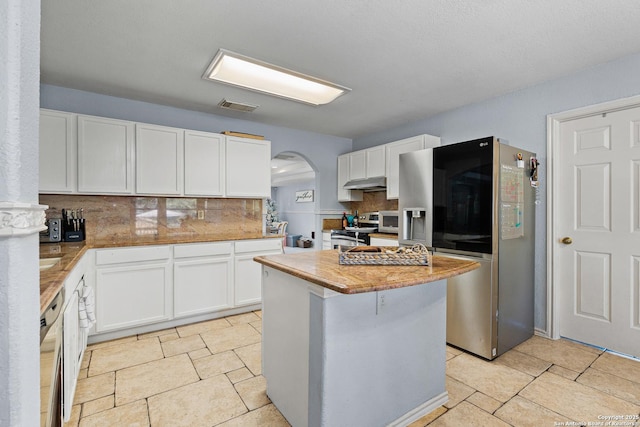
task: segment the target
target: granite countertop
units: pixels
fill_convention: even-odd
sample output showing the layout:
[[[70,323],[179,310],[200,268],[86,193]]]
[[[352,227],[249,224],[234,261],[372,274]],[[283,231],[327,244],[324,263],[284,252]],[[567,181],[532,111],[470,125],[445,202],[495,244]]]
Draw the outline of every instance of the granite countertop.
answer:
[[[41,243],[39,248],[40,258],[62,258],[53,267],[40,271],[40,313],[45,310],[62,287],[67,277],[88,249],[157,245],[180,244],[238,240],[262,239],[267,238],[282,238],[282,235],[272,234],[237,232],[229,232],[227,233],[203,234],[183,234],[159,237],[153,236],[141,236],[129,237],[117,236],[110,239],[88,239],[84,242]]]
[[[369,233],[369,237],[375,238],[379,238],[392,240],[396,240],[398,239],[398,235],[397,234],[389,233],[384,233],[377,232],[373,233]],[[329,229],[323,229],[322,232],[330,232],[333,230]]]
[[[432,256],[432,266],[397,266],[375,265],[339,265],[339,259],[338,250],[325,250],[306,253],[300,253],[281,255],[260,256],[253,259],[257,262],[310,282],[343,294],[351,294],[386,290],[416,285],[445,279],[479,268],[480,264],[474,261],[467,261],[437,256]]]
[[[376,238],[387,239],[394,240],[398,240],[398,234],[388,233],[383,233],[377,232],[375,233],[371,233],[370,232],[369,237]]]
[[[40,313],[42,314],[57,294],[62,287],[67,277],[84,254],[89,247],[83,242],[70,242],[68,243],[44,243],[39,245],[40,259],[49,258],[61,258],[60,261],[48,269],[40,271]]]

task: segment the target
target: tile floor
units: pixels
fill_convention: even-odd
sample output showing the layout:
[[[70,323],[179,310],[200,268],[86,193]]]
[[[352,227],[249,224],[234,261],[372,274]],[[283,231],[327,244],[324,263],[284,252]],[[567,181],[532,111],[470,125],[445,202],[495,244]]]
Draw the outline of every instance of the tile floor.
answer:
[[[261,375],[261,312],[257,311],[92,345],[86,351],[77,388],[71,421],[64,426],[274,426],[289,425],[266,395],[266,381]],[[622,425],[640,427],[640,362],[624,358],[566,340],[554,341],[539,337],[533,337],[492,362],[488,362],[447,346],[447,387],[449,402],[411,425],[411,427],[434,426],[521,426]],[[607,425],[608,416],[624,417]]]

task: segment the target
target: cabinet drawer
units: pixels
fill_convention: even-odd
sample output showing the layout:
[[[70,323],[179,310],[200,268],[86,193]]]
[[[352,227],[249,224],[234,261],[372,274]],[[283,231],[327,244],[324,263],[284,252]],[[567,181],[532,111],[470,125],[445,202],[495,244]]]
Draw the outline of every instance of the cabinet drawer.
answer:
[[[96,253],[96,265],[103,265],[138,262],[145,261],[164,260],[170,257],[170,246],[152,246],[150,247],[124,248],[105,250],[98,250]]]
[[[178,245],[174,247],[174,258],[201,257],[205,256],[226,255],[230,255],[232,251],[232,242],[220,242],[218,243],[197,243],[182,245]]]
[[[271,239],[235,241],[235,253],[241,253],[256,252],[278,250],[282,249],[282,238],[269,238]]]

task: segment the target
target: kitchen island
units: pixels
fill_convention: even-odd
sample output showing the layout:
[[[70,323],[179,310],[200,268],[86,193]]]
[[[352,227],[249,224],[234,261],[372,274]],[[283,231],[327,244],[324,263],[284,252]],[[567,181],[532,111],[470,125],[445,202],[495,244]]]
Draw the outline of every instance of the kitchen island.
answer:
[[[262,256],[253,259],[263,265],[263,374],[267,381],[267,394],[275,405],[293,426],[368,426],[407,425],[447,402],[448,398],[445,386],[446,279],[479,268],[479,263],[434,257],[430,266],[339,265],[337,250],[324,250],[301,254]]]

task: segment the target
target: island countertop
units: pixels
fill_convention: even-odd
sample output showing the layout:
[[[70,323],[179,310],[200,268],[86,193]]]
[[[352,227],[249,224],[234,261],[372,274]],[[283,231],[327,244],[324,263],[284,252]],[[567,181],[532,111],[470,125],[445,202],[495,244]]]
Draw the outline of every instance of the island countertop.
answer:
[[[278,255],[260,256],[253,258],[256,262],[343,294],[353,294],[386,290],[411,286],[446,279],[479,268],[480,264],[476,262],[433,256],[431,266],[353,265],[340,265],[338,250],[325,250],[300,253]]]

